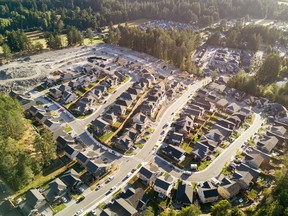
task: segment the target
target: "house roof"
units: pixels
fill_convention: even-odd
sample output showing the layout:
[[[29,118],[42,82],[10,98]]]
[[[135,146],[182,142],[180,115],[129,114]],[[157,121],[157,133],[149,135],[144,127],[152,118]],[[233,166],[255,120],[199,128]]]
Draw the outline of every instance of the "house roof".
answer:
[[[273,151],[272,150],[277,144],[279,140],[274,136],[266,136],[264,137],[260,140],[257,142],[257,148],[260,149],[264,149],[269,152]]]
[[[208,152],[209,152],[209,148],[203,144],[198,142],[197,142],[194,147],[192,151],[192,153],[198,157],[198,158],[203,159],[206,157]]]
[[[69,135],[68,137],[59,136],[56,138],[56,142],[57,142],[63,146],[67,146],[65,145],[70,144],[74,143],[74,142],[73,138]]]
[[[225,107],[229,104],[228,100],[227,100],[223,98],[219,100],[216,102],[216,105],[223,107]]]
[[[252,176],[255,181],[259,176],[260,174],[260,172],[255,169],[254,169],[243,163],[241,163],[238,167],[237,165],[235,172],[249,172]]]
[[[94,120],[90,123],[93,125],[93,126],[101,130],[105,129],[109,124],[109,123],[105,121],[101,118],[98,118]]]
[[[249,165],[250,166],[251,166],[256,169],[260,167],[264,160],[264,159],[261,154],[254,152],[256,153],[250,153],[246,155],[244,159],[244,163]],[[253,164],[253,165],[251,164],[252,162]]]
[[[72,188],[74,186],[75,182],[81,182],[79,173],[77,173],[73,168],[67,171],[62,175],[61,174],[60,178],[66,185],[68,187]]]
[[[26,196],[26,201],[29,205],[30,206],[35,207],[38,202],[41,201],[45,200],[44,196],[36,189],[29,189],[31,190],[27,191]]]
[[[226,109],[232,112],[238,112],[240,109],[239,105],[236,104],[236,103],[232,103],[228,105]]]
[[[133,122],[140,122],[144,124],[145,122],[146,124],[147,118],[143,113],[140,112],[136,114],[133,118]]]
[[[224,177],[221,182],[219,186],[224,188],[230,192],[236,193],[234,192],[237,191],[239,192],[240,188],[241,189],[240,185],[236,182],[227,178],[228,177]]]
[[[144,204],[148,202],[150,198],[147,195],[143,189],[141,188],[139,188],[135,189],[131,187],[127,189],[126,192],[121,194],[120,197],[124,199],[132,206],[136,209],[138,210],[139,208],[143,207]]]
[[[112,211],[116,213],[120,216],[130,216],[135,215],[138,211],[125,200],[122,198],[118,198],[120,199],[116,199],[114,203],[109,207]]]
[[[204,135],[206,138],[214,141],[218,143],[220,143],[224,138],[223,134],[221,133],[219,129],[211,129],[208,133]]]
[[[176,196],[176,201],[182,202],[183,203],[192,204],[193,202],[193,189],[192,185],[185,184],[185,183],[181,181],[182,182],[179,182],[177,191]]]
[[[86,165],[87,169],[92,173],[96,173],[97,172],[99,168],[93,161],[89,160],[89,161]]]
[[[51,127],[52,125],[56,123],[57,122],[55,122],[51,119],[46,119],[44,122],[44,123],[47,127]]]
[[[198,186],[197,189],[198,191],[202,191],[204,195],[204,198],[217,197],[219,195],[218,192],[217,188],[212,185],[211,182],[207,182],[207,181],[203,183]]]
[[[162,152],[166,153],[165,154],[174,158],[180,159],[185,153],[186,152],[182,149],[176,146],[170,145],[165,146],[167,147],[162,148]]]
[[[173,183],[173,178],[171,176],[165,177],[163,176],[159,176],[155,181],[154,185],[165,190],[168,190],[169,188]]]
[[[177,132],[173,132],[172,136],[171,134],[171,139],[174,139],[180,142],[181,141],[183,140],[183,136],[185,135],[182,134]]]
[[[87,160],[88,159],[87,156],[80,152],[81,153],[78,153],[76,157],[77,161],[79,161],[83,163],[85,163]]]
[[[286,131],[285,127],[281,126],[274,126],[272,127],[271,127],[270,131],[273,133],[277,134],[281,136],[284,136],[287,130]]]
[[[73,154],[75,150],[72,146],[68,145],[67,144],[64,148],[64,150],[67,154],[72,155]]]

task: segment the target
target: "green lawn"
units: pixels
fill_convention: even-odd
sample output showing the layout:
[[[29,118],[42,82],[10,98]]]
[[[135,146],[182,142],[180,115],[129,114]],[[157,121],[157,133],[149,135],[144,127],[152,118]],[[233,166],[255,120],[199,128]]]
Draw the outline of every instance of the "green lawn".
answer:
[[[103,142],[105,142],[113,135],[114,131],[113,133],[112,131],[108,133],[98,138]]]
[[[117,197],[119,194],[123,192],[121,188],[120,189],[116,191],[116,192],[112,194],[113,197]]]
[[[202,161],[198,167],[199,172],[200,171],[203,170],[208,166],[209,166],[210,163],[211,165],[211,161],[204,161],[203,163]]]
[[[186,151],[189,155],[190,154],[192,150],[192,148],[189,144],[184,142],[185,143],[182,143],[179,147]]]
[[[127,76],[127,78],[126,76],[123,82],[125,83],[129,81],[130,79],[131,78]]]
[[[55,214],[61,211],[66,208],[66,205],[65,204],[61,204],[59,205],[52,205],[52,207],[54,214]]]
[[[253,189],[249,192],[248,197],[253,200],[257,197],[258,193],[255,189]]]
[[[73,130],[72,129],[69,125],[68,125],[66,125],[64,130],[66,130],[64,131],[68,133]]]
[[[111,88],[106,91],[111,94],[112,94],[116,89],[117,88]]]

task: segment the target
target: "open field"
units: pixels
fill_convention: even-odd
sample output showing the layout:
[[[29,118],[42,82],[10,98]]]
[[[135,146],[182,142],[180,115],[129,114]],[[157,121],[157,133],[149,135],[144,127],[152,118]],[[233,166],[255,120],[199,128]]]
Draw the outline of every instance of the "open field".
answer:
[[[127,22],[127,24],[129,27],[136,27],[150,20],[148,19],[135,19],[137,20],[133,20],[123,23],[113,25],[114,29],[115,28],[120,25],[121,26],[125,26]],[[108,32],[109,29],[107,28],[102,32]]]

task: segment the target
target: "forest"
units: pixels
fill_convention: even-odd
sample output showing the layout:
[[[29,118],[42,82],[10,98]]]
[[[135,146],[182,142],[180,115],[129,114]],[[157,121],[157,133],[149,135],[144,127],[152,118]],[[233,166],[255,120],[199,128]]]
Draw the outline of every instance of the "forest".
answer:
[[[19,103],[8,96],[1,94],[0,97],[0,169],[1,177],[8,183],[10,187],[16,190],[23,188],[32,181],[36,175],[41,173],[42,169],[50,164],[56,157],[56,145],[53,139],[52,133],[47,129],[41,129],[38,134],[32,126],[32,125],[28,120],[24,118],[23,109]]]
[[[41,1],[33,0],[0,0],[0,35],[7,31],[21,29],[26,31],[40,28],[45,31],[59,31],[67,29],[70,26],[74,26],[81,30],[88,28],[98,29],[102,26],[109,25],[111,22],[115,24],[141,18],[154,19],[163,19],[188,23],[198,22],[200,26],[206,26],[220,19],[229,18],[239,18],[244,17],[277,19],[288,20],[288,6],[282,5],[278,5],[277,1],[271,0],[267,0],[263,1],[259,0],[177,0],[179,1],[171,0],[109,0],[45,0]]]
[[[127,26],[120,26],[116,28],[112,28],[109,32],[109,35],[107,39],[108,43],[125,47],[127,47],[140,52],[144,52],[166,61],[190,73],[196,73],[197,71],[196,67],[192,64],[190,56],[193,51],[199,46],[200,40],[199,35],[192,32],[188,30],[181,32],[179,32],[173,29],[168,30],[158,29],[150,29],[150,28],[145,31],[140,30],[140,28],[130,28]]]
[[[228,86],[238,89],[247,93],[254,96],[258,96],[267,98],[271,101],[280,103],[287,107],[288,107],[288,83],[281,86],[277,85],[275,82],[281,80],[288,75],[288,62],[287,58],[282,58],[276,53],[272,53],[267,56],[262,65],[259,69],[254,76],[248,74],[244,71],[240,71],[237,75],[231,78],[228,83]]]

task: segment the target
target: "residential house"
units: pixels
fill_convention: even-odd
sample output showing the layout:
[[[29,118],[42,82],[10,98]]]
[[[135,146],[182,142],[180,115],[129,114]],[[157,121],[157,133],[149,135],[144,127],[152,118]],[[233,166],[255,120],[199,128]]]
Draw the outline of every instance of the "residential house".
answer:
[[[252,181],[253,180],[253,176],[247,171],[243,171],[239,170],[240,171],[235,171],[233,175],[232,179],[238,183],[242,189],[247,189]]]
[[[236,104],[236,103],[233,103],[229,104],[226,108],[226,110],[227,112],[232,114],[238,112],[240,109],[239,105]]]
[[[40,112],[44,110],[37,108],[39,107],[33,106],[31,106],[28,111],[32,116],[34,116],[38,113],[36,112]]]
[[[185,183],[181,181],[178,184],[178,186],[175,199],[176,201],[177,202],[183,205],[187,205],[187,206],[192,204],[193,202],[193,186],[190,184]]]
[[[220,125],[220,126],[228,129],[234,131],[232,130],[236,129],[236,127],[235,123],[232,122],[226,119],[221,119],[217,121],[216,124]]]
[[[270,153],[277,144],[280,141],[274,136],[264,136],[264,137],[260,139],[257,143],[256,148],[265,153]]]
[[[108,114],[104,114],[102,117],[103,120],[107,122],[111,125],[115,124],[117,121],[117,117],[114,113],[110,113]]]
[[[25,196],[26,198],[25,203],[22,203],[24,204],[20,206],[22,213],[26,216],[31,215],[34,211],[34,213],[38,212],[39,213],[46,208],[47,204],[47,203],[44,196],[36,189],[29,189],[31,190],[27,191]]]
[[[143,94],[144,90],[146,90],[148,87],[148,83],[147,82],[143,82],[143,79],[142,81],[140,80],[139,82],[135,82],[133,85],[133,89],[134,88],[142,92]]]
[[[227,100],[223,98],[221,99],[216,102],[216,107],[220,110],[224,111],[228,105],[229,104],[228,100]]]
[[[70,87],[67,85],[62,85],[60,86],[59,86],[58,90],[60,90],[63,94],[65,91],[70,92],[71,91],[71,87]]]
[[[143,93],[144,92],[140,89],[129,87],[126,92],[129,94],[137,96]]]
[[[51,88],[50,90],[49,88],[49,93],[54,99],[58,99],[62,97],[62,91],[60,91],[60,90],[55,88]]]
[[[73,74],[69,73],[63,73],[65,74],[61,74],[60,77],[61,81],[63,82],[67,82],[73,79]]]
[[[95,133],[101,136],[102,135],[106,134],[111,131],[111,127],[110,127],[108,122],[105,121],[101,118],[100,118],[93,120],[91,123],[91,127]]]
[[[43,194],[50,204],[57,203],[61,202],[61,197],[65,196],[67,193],[68,192],[66,184],[61,180],[59,179],[61,178],[56,178],[56,179],[49,183],[49,188],[43,192]]]
[[[187,108],[185,109],[184,110],[184,115],[192,116],[193,118],[197,118],[199,119],[203,116],[204,112],[204,110],[202,110],[202,111],[198,109]]]
[[[202,88],[201,88],[197,91],[197,95],[202,98],[205,98],[208,93],[208,91],[206,89]]]
[[[47,89],[45,88],[50,88],[56,86],[57,84],[57,82],[53,79],[48,79],[44,81],[41,85],[41,87]]]
[[[69,135],[65,137],[63,136],[58,136],[56,139],[57,146],[61,149],[65,148],[66,146],[67,145],[75,143],[74,139]]]
[[[256,181],[260,174],[260,171],[257,170],[253,168],[246,164],[242,163],[236,167],[235,172],[248,172],[252,175],[253,179],[251,180]]]
[[[70,169],[60,176],[61,181],[65,184],[68,189],[72,191],[77,191],[77,190],[80,186],[82,183],[82,181],[80,179],[80,174],[77,172],[72,168]]]
[[[131,100],[124,100],[118,99],[115,103],[116,105],[120,105],[126,107],[126,108],[130,108],[132,105],[133,101]]]
[[[200,98],[195,98],[197,99],[193,99],[192,103],[195,105],[197,105],[205,109],[206,110],[210,111],[215,110],[215,106],[216,108],[215,104],[204,99]]]
[[[149,197],[142,188],[139,188],[135,189],[131,187],[127,189],[125,193],[120,194],[120,198],[122,198],[125,200],[139,212],[139,211],[143,211],[146,207],[148,202],[150,199]]]
[[[168,145],[163,148],[162,149],[162,153],[166,155],[166,156],[172,160],[173,160],[178,163],[183,161],[185,158],[185,154],[186,154],[185,150],[184,150],[179,147],[171,145]]]
[[[95,98],[90,95],[87,96],[83,97],[77,101],[76,106],[76,107],[72,110],[76,113],[80,115],[85,115],[92,112],[94,110],[92,109],[96,101]]]
[[[125,200],[123,198],[119,198],[115,200],[113,204],[109,205],[109,209],[113,212],[116,213],[117,216],[134,216],[139,212]]]
[[[142,166],[140,170],[139,171],[138,176],[139,174],[139,179],[140,179],[146,183],[150,185],[152,185],[152,183],[154,183],[159,173],[159,171],[158,167],[152,164],[150,164],[150,165],[146,167]]]
[[[51,130],[55,130],[56,128],[60,126],[60,122],[55,120],[51,118],[48,118],[44,121],[44,125]]]
[[[126,77],[124,73],[120,71],[115,71],[114,75],[115,73],[115,76],[117,76],[119,81],[122,82],[124,81]]]
[[[183,141],[184,138],[183,134],[175,132],[173,132],[170,137],[170,140],[172,144],[177,145],[179,146]]]
[[[43,123],[49,118],[51,117],[51,115],[44,112],[37,112],[35,116],[35,118],[38,122]]]
[[[91,93],[91,95],[97,99],[100,99],[107,90],[107,87],[103,85],[98,85],[95,87],[94,88]]]
[[[143,113],[140,112],[138,113],[135,115],[134,114],[133,120],[132,118],[133,123],[144,124],[146,123],[148,119]]]
[[[204,137],[206,137],[206,138],[214,141],[219,144],[225,139],[225,137],[221,132],[219,129],[212,129],[208,131],[209,132],[205,134]]]
[[[255,169],[258,169],[261,165],[263,163],[264,159],[261,154],[255,153],[249,153],[248,155],[247,153],[244,159],[244,163],[251,167]]]
[[[145,115],[150,117],[154,117],[155,114],[157,110],[157,107],[155,103],[153,102],[147,102],[147,101],[143,103],[140,109],[141,109],[141,112]]]
[[[94,178],[98,179],[100,177],[106,173],[107,172],[107,168],[106,166],[102,166],[98,165],[94,162],[90,160],[89,160],[87,164],[86,163],[86,167],[90,174],[94,176]]]
[[[285,128],[286,127],[280,126],[273,126],[270,128],[271,129],[267,131],[267,135],[275,136],[277,138],[282,141],[286,140],[287,138],[286,139],[285,135],[287,131]]]
[[[207,100],[214,103],[220,99],[213,93],[209,93],[206,98],[207,98]]]
[[[197,142],[202,144],[206,146],[207,146],[210,151],[214,151],[218,144],[219,143],[213,140],[209,139],[208,139],[205,137],[201,137],[199,141]]]
[[[218,200],[219,196],[218,192],[217,187],[214,187],[211,182],[207,182],[207,181],[198,185],[197,186],[197,192],[201,202],[204,203],[209,203],[214,202]]]
[[[189,116],[185,114],[184,113],[184,117],[182,114],[181,112],[180,117],[174,124],[175,127],[175,131],[177,131],[182,134],[187,135],[193,130],[194,130],[194,123],[193,125],[194,118],[193,116]]]
[[[238,182],[228,179],[230,178],[224,177],[221,181],[221,182],[217,189],[220,196],[225,199],[229,199],[238,194],[241,188],[240,184]]]
[[[116,104],[111,108],[111,109],[113,113],[117,116],[124,116],[126,112],[127,108],[127,107],[122,105]]]
[[[128,100],[129,102],[129,100],[134,101],[137,97],[137,95],[131,94],[127,92],[123,92],[119,97],[119,99],[126,101]]]
[[[69,144],[71,145],[66,145],[63,150],[64,150],[64,154],[69,158],[73,160],[75,160],[77,155],[79,155],[77,154],[83,150],[84,149],[80,146],[82,145],[76,144]]]
[[[194,147],[191,153],[191,154],[197,156],[195,157],[202,161],[203,160],[205,159],[210,151],[208,147],[205,145],[201,143],[197,142]]]
[[[62,97],[61,101],[63,104],[67,104],[72,102],[78,98],[78,97],[75,93],[66,91],[64,91]]]
[[[228,121],[234,124],[236,128],[239,128],[243,121],[238,117],[240,116],[235,115],[231,115],[233,116],[228,116],[230,117],[226,118],[226,121]]]
[[[131,137],[126,133],[125,133],[117,139],[115,141],[113,145],[117,148],[125,152],[130,151],[131,151],[133,146],[134,146],[134,143]]]
[[[286,117],[288,112],[286,108],[281,104],[277,103],[270,103],[266,105],[265,104],[264,110],[276,118],[281,118]]]
[[[158,176],[160,177],[157,177],[153,186],[154,191],[159,193],[159,196],[166,197],[170,197],[171,195],[171,191],[174,186],[174,179],[170,176],[165,176],[167,177],[162,176]]]
[[[81,152],[79,152],[76,156],[76,161],[84,167],[85,167],[88,162],[89,162],[89,158],[84,154]]]

